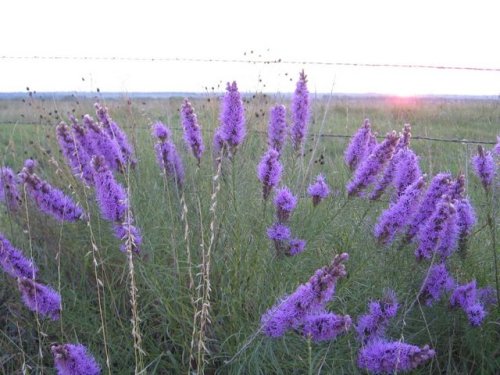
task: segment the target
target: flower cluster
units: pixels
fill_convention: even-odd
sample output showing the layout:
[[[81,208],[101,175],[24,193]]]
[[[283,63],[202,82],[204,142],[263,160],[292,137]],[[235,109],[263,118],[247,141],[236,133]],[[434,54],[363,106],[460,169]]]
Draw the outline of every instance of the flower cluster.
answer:
[[[187,147],[190,148],[198,163],[198,167],[200,164],[201,158],[204,151],[204,146],[202,138],[201,129],[192,105],[187,99],[184,99],[181,109],[181,122],[183,126],[184,130],[184,137]]]
[[[483,146],[478,146],[478,154],[472,158],[472,162],[473,170],[480,180],[485,190],[489,190],[493,181],[495,173],[495,163],[493,157],[491,153],[484,150]]]
[[[399,141],[400,140],[395,131],[388,133],[384,141],[376,146],[370,155],[362,161],[356,170],[353,179],[348,184],[347,186],[348,196],[355,196],[360,195],[361,191],[373,183],[378,175],[393,156],[394,149]]]
[[[268,147],[274,149],[280,153],[285,143],[287,132],[286,113],[286,109],[284,105],[277,105],[271,108],[269,124],[268,125]]]
[[[132,214],[129,206],[127,193],[121,184],[118,183],[102,156],[95,156],[92,160],[92,164],[95,172],[94,177],[96,197],[103,218],[113,223],[115,236],[121,240],[125,240],[125,245],[122,245],[121,250],[125,251],[129,248],[134,252],[139,253],[142,242],[142,238],[139,229],[134,226]]]
[[[307,77],[303,71],[301,71],[292,100],[292,117],[291,138],[295,151],[299,152],[303,149],[308,128],[308,122],[310,114],[309,101],[309,92],[307,86]]]
[[[86,150],[77,139],[76,135],[77,129],[83,129],[77,126],[73,131],[65,122],[61,122],[56,129],[56,133],[60,148],[73,173],[84,181],[89,186],[93,186],[93,170],[90,162],[91,158]]]
[[[4,201],[6,206],[9,211],[14,212],[18,211],[20,207],[22,201],[20,193],[18,187],[18,182],[14,173],[11,168],[5,167],[0,167],[0,201]]]
[[[376,144],[376,139],[372,134],[370,121],[367,119],[365,119],[363,124],[354,135],[345,151],[344,155],[344,159],[348,167],[353,171],[358,167],[358,166],[371,152],[369,144],[372,138],[372,147],[374,142]]]
[[[0,234],[0,267],[9,275],[14,278],[36,278],[38,271],[38,269],[34,263],[23,255],[21,251],[13,246],[1,232]]]
[[[158,139],[155,147],[157,162],[167,176],[171,177],[181,189],[184,183],[185,174],[182,162],[175,145],[171,139],[171,132],[162,122],[156,122],[152,128],[152,133]]]
[[[460,307],[466,314],[470,324],[473,326],[479,326],[483,321],[487,313],[484,305],[488,302],[494,302],[482,299],[481,296],[484,296],[484,290],[478,290],[477,287],[476,280],[473,280],[467,284],[459,285],[457,286],[450,298],[450,307]]]
[[[423,364],[435,356],[435,351],[431,349],[426,344],[423,348],[400,341],[390,341],[386,338],[385,333],[387,327],[390,319],[396,316],[398,308],[398,303],[394,292],[388,291],[385,296],[381,301],[374,301],[369,304],[369,312],[358,319],[358,323],[356,329],[359,341],[363,344],[358,354],[358,367],[374,373],[384,373],[405,372],[410,371]]]
[[[102,127],[105,131],[111,140],[115,141],[119,148],[124,161],[126,163],[130,164],[131,167],[135,167],[137,162],[134,156],[134,152],[126,134],[115,121],[113,121],[108,112],[108,108],[104,106],[99,103],[95,103],[94,106],[96,110],[96,115],[100,122]]]
[[[263,197],[266,201],[273,188],[277,186],[281,178],[283,167],[279,160],[279,153],[274,149],[270,147],[262,157],[257,169],[257,178],[261,181],[263,188]]]
[[[262,316],[261,321],[263,331],[269,337],[279,337],[285,334],[288,330],[293,329],[300,331],[305,336],[310,336],[315,342],[333,338],[349,329],[352,321],[349,316],[339,316],[325,311],[325,306],[333,297],[337,280],[346,276],[346,271],[343,263],[348,260],[348,255],[344,253],[335,257],[331,265],[318,269],[308,282],[299,286],[294,293],[286,297]]]
[[[80,344],[71,344],[56,344],[51,346],[51,351],[54,358],[56,368],[58,372],[58,375],[98,375],[101,371],[100,367],[84,345]]]
[[[450,276],[446,267],[445,263],[442,263],[431,266],[428,271],[427,276],[422,287],[419,295],[419,299],[423,301],[426,305],[430,306],[441,298],[441,295],[445,292],[452,290],[455,285],[454,279]]]
[[[316,177],[315,182],[309,186],[307,190],[308,194],[312,199],[314,208],[324,199],[327,198],[330,193],[330,189],[328,185],[325,180],[325,177],[321,174]]]
[[[227,91],[223,99],[220,117],[220,125],[215,134],[214,145],[221,142],[228,145],[233,155],[236,151],[237,147],[242,143],[246,134],[244,112],[243,104],[241,98],[236,82],[229,83],[228,81],[226,89]]]
[[[33,172],[36,164],[31,158],[25,161],[24,167],[19,174],[20,181],[24,184],[27,192],[31,199],[41,211],[59,221],[67,221],[71,222],[87,218],[84,211],[68,196],[58,189],[54,187],[46,181],[41,179]]]

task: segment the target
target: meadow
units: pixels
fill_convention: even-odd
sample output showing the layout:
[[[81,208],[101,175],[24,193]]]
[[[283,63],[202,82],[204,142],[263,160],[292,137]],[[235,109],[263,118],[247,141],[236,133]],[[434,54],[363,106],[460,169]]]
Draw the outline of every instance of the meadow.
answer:
[[[358,374],[357,357],[360,346],[353,329],[334,340],[316,343],[292,331],[277,339],[262,334],[260,317],[283,297],[308,280],[316,270],[331,263],[336,254],[348,253],[347,276],[337,282],[334,300],[328,303],[328,310],[351,315],[354,324],[372,299],[380,299],[387,289],[394,290],[400,303],[399,311],[388,328],[388,336],[420,346],[429,344],[437,355],[414,374],[496,374],[500,368],[500,310],[493,304],[480,327],[471,327],[463,311],[448,307],[447,297],[430,307],[419,302],[417,295],[430,263],[415,261],[414,246],[398,240],[386,247],[379,245],[372,234],[376,220],[389,203],[387,195],[377,202],[348,196],[345,187],[353,175],[343,160],[349,138],[331,135],[352,136],[367,117],[380,137],[393,130],[400,131],[405,123],[412,124],[412,148],[419,157],[422,171],[432,177],[439,172],[464,173],[467,194],[476,210],[477,220],[466,251],[450,256],[450,272],[462,284],[476,278],[478,286],[495,286],[495,252],[499,252],[498,238],[494,244],[487,222],[488,212],[498,212],[498,200],[485,195],[479,179],[472,173],[470,159],[476,152],[476,144],[417,139],[421,137],[485,142],[484,147],[491,149],[500,130],[500,107],[497,101],[431,100],[404,98],[348,98],[311,95],[311,115],[304,153],[298,156],[287,141],[281,159],[284,168],[281,181],[300,198],[288,225],[296,236],[308,241],[304,252],[292,257],[276,257],[273,244],[265,233],[275,220],[272,198],[264,202],[256,170],[262,154],[266,151],[269,108],[279,102],[290,108],[290,97],[259,93],[243,95],[247,135],[232,159],[223,161],[219,174],[211,150],[223,93],[210,92],[191,101],[201,124],[206,151],[199,164],[184,144],[179,113],[183,98],[157,99],[148,98],[94,99],[71,97],[59,101],[27,92],[24,98],[0,101],[0,166],[8,166],[18,173],[27,158],[37,159],[36,173],[71,196],[90,216],[89,222],[63,223],[54,220],[27,203],[16,216],[0,206],[0,232],[37,262],[40,278],[60,292],[63,307],[59,321],[42,320],[22,304],[15,281],[0,272],[0,370],[6,374],[52,374],[54,367],[50,347],[53,343],[79,342],[85,344],[105,373],[184,374],[191,373],[230,374]],[[135,150],[137,165],[116,179],[126,187],[137,227],[142,231],[143,242],[141,255],[123,254],[108,222],[101,218],[92,189],[85,187],[67,166],[56,139],[56,125],[71,114],[80,119],[85,113],[95,117],[94,101],[107,105],[111,117],[123,128]],[[156,162],[151,126],[157,119],[169,126],[185,167],[185,182],[182,188],[162,173]],[[322,172],[333,193],[315,207],[305,189]],[[202,332],[200,328],[200,315],[206,314]],[[498,213],[492,226],[498,228]]]

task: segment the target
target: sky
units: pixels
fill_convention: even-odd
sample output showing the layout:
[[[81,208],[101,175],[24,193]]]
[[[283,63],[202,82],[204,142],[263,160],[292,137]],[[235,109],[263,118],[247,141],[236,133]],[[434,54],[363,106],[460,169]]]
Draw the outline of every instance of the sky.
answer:
[[[241,91],[292,92],[301,69],[308,75],[310,91],[325,93],[377,93],[409,96],[419,94],[500,95],[500,50],[498,46],[498,19],[500,5],[496,0],[454,1],[326,0],[291,1],[267,0],[156,1],[74,0],[3,1],[0,31],[0,92],[24,91],[26,87],[38,91],[80,91],[133,92],[169,91],[202,92],[207,89],[223,90],[226,82],[236,80]],[[266,64],[262,63],[194,62],[184,59],[200,59],[314,62],[340,62],[374,64],[406,64],[491,68],[498,71],[483,71],[355,67],[293,63]],[[114,57],[131,60],[110,60]],[[63,59],[53,59],[49,57],[67,57]]]

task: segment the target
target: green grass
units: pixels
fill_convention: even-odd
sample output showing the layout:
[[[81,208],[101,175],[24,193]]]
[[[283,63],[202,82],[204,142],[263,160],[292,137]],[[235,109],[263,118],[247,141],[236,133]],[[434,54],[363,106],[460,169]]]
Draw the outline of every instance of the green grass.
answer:
[[[294,332],[272,340],[258,333],[261,315],[281,297],[309,279],[316,269],[328,264],[336,253],[349,252],[348,277],[338,283],[335,300],[327,307],[332,311],[356,317],[365,312],[369,299],[381,297],[385,288],[395,289],[402,307],[389,332],[391,337],[419,345],[430,344],[438,352],[435,360],[414,373],[493,374],[500,368],[500,359],[497,345],[500,339],[499,310],[493,307],[481,328],[470,328],[462,311],[449,311],[445,298],[432,308],[413,303],[429,264],[415,262],[412,246],[379,248],[372,235],[374,223],[388,202],[369,202],[359,199],[347,199],[344,186],[351,176],[342,159],[348,139],[316,136],[321,133],[352,135],[366,116],[381,135],[410,121],[415,136],[494,141],[500,121],[500,107],[495,102],[472,102],[315,99],[306,156],[296,159],[288,146],[282,159],[285,169],[283,182],[302,198],[289,223],[295,236],[308,240],[305,253],[292,258],[276,259],[265,233],[273,221],[273,205],[263,203],[255,169],[265,146],[268,108],[280,98],[258,95],[245,102],[248,136],[232,163],[224,164],[216,210],[215,238],[211,262],[210,324],[207,333],[207,373],[234,374],[295,374],[314,373],[357,374],[356,358],[359,347],[353,331],[335,341],[320,344],[310,343]],[[0,231],[28,255],[31,241],[34,258],[40,269],[40,280],[61,290],[63,307],[61,322],[42,321],[38,328],[33,314],[21,304],[14,280],[0,273],[0,369],[5,373],[16,373],[25,365],[29,373],[53,373],[53,364],[49,349],[52,342],[80,342],[87,345],[105,371],[106,367],[101,315],[105,323],[106,340],[113,375],[132,373],[135,366],[127,261],[111,231],[110,225],[101,219],[91,192],[72,176],[58,150],[54,127],[60,115],[94,113],[89,100],[43,101],[35,97],[25,101],[4,102],[0,108],[0,163],[19,171],[25,158],[34,157],[39,161],[38,174],[70,194],[86,209],[88,201],[91,218],[89,227],[85,223],[59,224],[29,206],[19,217],[0,211]],[[218,125],[219,100],[213,94],[194,102],[207,148],[200,167],[183,147],[178,111],[181,100],[109,100],[110,114],[128,132],[140,162],[130,174],[131,205],[144,238],[144,256],[134,258],[145,373],[158,374],[188,373],[194,311],[191,301],[194,291],[189,289],[189,267],[184,236],[185,225],[181,218],[180,192],[172,182],[162,177],[154,159],[153,142],[148,131],[152,121],[160,119],[171,126],[186,167],[185,191],[189,242],[195,277],[202,262],[201,243],[207,248],[210,235],[212,179],[215,170],[209,151],[214,128]],[[478,223],[465,260],[454,254],[449,265],[453,274],[461,283],[476,278],[480,286],[495,284],[492,240],[485,225],[488,202],[468,163],[475,147],[464,144],[414,140],[412,146],[421,158],[422,169],[431,176],[439,171],[466,172],[468,191],[478,214]],[[304,190],[319,172],[324,173],[335,194],[314,209]],[[97,248],[98,274],[103,286],[103,308],[99,309],[90,230],[94,232]],[[43,359],[37,352],[42,347]]]

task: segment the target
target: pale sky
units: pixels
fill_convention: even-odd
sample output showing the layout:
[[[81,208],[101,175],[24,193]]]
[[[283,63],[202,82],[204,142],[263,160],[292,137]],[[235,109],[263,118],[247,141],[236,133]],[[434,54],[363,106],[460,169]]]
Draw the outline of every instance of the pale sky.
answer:
[[[383,0],[371,1],[305,0],[301,2],[264,0],[158,1],[72,0],[3,1],[0,28],[0,56],[17,57],[41,56],[145,58],[178,58],[251,59],[300,61],[443,65],[500,68],[498,19],[500,4],[497,0],[451,1],[446,0],[396,1]],[[392,68],[361,68],[315,65],[174,62],[170,61],[46,60],[0,58],[0,92],[24,91],[27,86],[36,91],[110,91],[124,92],[145,91],[200,91],[235,79],[242,91],[293,91],[298,72],[303,68],[309,78],[309,87],[312,92],[370,92],[406,95],[417,94],[500,94],[500,71],[487,72]]]

